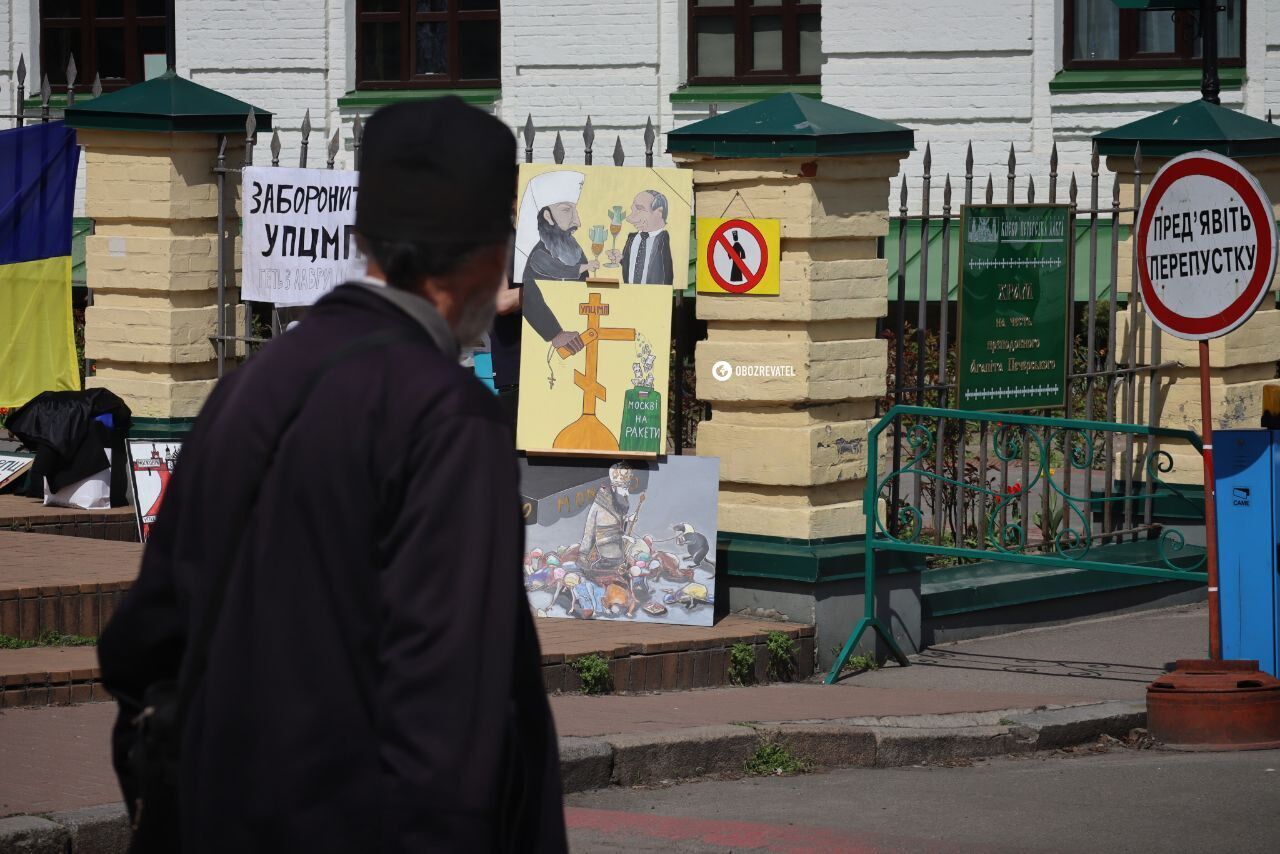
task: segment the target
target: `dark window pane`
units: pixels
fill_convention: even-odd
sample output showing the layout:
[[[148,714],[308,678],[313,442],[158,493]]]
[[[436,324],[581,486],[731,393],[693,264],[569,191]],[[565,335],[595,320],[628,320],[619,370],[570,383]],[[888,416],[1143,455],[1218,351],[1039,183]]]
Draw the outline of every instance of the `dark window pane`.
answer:
[[[700,7],[718,7],[733,6],[735,1],[736,0],[696,0],[696,5]]]
[[[443,22],[418,22],[416,26],[416,48],[414,74],[421,75],[443,74],[447,72],[447,25]]]
[[[780,16],[757,16],[752,18],[753,71],[781,71],[783,66],[782,47],[782,25]]]
[[[81,31],[77,28],[43,28],[42,35],[44,70],[52,84],[65,84],[68,60],[73,53],[79,58],[77,62],[82,61],[83,53],[81,42]],[[39,90],[37,82],[31,91]]]
[[[96,0],[95,5],[95,17],[100,18],[120,18],[124,16],[124,5],[123,0]]]
[[[40,7],[41,18],[79,18],[82,13],[82,5],[80,0],[42,0]]]
[[[400,58],[400,25],[393,23],[366,23],[362,24],[361,34],[362,38],[362,80],[396,81],[401,79]]]
[[[1119,10],[1111,0],[1075,0],[1073,58],[1087,60],[1117,60],[1119,55]]]
[[[497,10],[499,6],[498,0],[458,0],[458,5],[457,7],[459,11],[474,11]]]
[[[1241,55],[1242,35],[1242,13],[1240,0],[1226,0],[1224,10],[1218,13],[1218,47],[1220,59],[1239,59]],[[1193,56],[1198,59],[1202,54],[1202,39],[1198,34],[1193,41]]]
[[[734,23],[732,17],[716,17],[695,18],[696,40],[697,74],[703,77],[731,77],[735,75],[735,56]]]
[[[164,0],[137,0],[136,5],[136,15],[141,17],[156,16],[161,17],[165,16],[165,4]]]
[[[166,53],[165,28],[158,26],[146,26],[138,28],[137,35],[140,54]]]
[[[1176,52],[1176,33],[1174,21],[1169,11],[1164,10],[1153,12],[1141,12],[1138,17],[1138,53],[1170,54]]]
[[[417,0],[416,9],[417,13],[442,12],[446,12],[448,5],[447,0]]]
[[[124,29],[120,27],[100,27],[95,29],[97,66],[95,70],[104,79],[125,77]]]
[[[807,14],[798,16],[799,46],[799,75],[820,75],[822,62],[820,14]]]
[[[500,77],[499,56],[500,35],[498,20],[490,21],[462,21],[458,23],[459,71],[459,78],[464,80],[485,79],[496,79]]]
[[[401,4],[399,0],[361,0],[360,5],[360,11],[365,12],[397,12],[401,10]]]
[[[752,0],[752,6],[778,6],[782,5],[782,0]]]

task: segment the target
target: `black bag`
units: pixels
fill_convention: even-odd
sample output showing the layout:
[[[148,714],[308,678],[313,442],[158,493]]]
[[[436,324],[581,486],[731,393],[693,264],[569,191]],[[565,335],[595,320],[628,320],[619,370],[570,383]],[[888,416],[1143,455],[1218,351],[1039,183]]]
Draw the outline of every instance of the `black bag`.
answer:
[[[206,667],[209,646],[229,584],[234,559],[217,571],[205,622],[193,639],[190,655],[190,671],[179,675],[178,680],[161,680],[148,686],[140,702],[130,704],[142,710],[132,717],[130,727],[118,727],[113,736],[115,755],[125,757],[121,784],[134,833],[129,850],[131,854],[172,854],[181,850],[180,779],[182,730],[185,715]],[[323,376],[337,363],[361,351],[379,348],[395,341],[420,337],[404,329],[385,330],[351,341],[332,352],[306,382],[278,431],[255,488],[245,504],[252,509],[260,488],[279,449],[280,441]]]
[[[134,832],[129,852],[180,851],[179,764],[181,729],[179,722],[179,687],[176,681],[164,681],[149,686],[143,699],[144,709],[133,719],[132,744],[128,747],[127,764],[135,789],[124,792]]]

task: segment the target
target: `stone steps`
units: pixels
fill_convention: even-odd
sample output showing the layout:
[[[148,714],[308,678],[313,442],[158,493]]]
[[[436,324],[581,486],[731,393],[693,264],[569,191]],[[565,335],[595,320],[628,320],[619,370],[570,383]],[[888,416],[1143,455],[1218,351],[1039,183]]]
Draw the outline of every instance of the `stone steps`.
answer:
[[[51,535],[0,531],[0,555],[4,556],[0,569],[0,633],[24,640],[34,640],[45,632],[97,636],[116,609],[122,595],[136,577],[142,552],[140,544]]]
[[[0,495],[0,531],[15,531],[137,543],[138,537],[136,516],[131,506],[92,511],[79,509],[44,506],[39,500],[12,494]]]
[[[581,682],[570,664],[579,657],[595,652],[609,662],[614,690],[632,692],[716,687],[730,684],[729,653],[734,643],[750,644],[755,660],[753,678],[758,684],[769,681],[768,633],[781,630],[792,638],[795,648],[792,679],[808,678],[814,670],[813,626],[729,615],[714,627],[637,624],[624,620],[581,620],[550,618],[536,620],[543,654],[542,669],[548,693],[580,691]],[[142,545],[71,537],[0,531],[0,553],[6,556],[0,567],[0,633],[31,641],[47,632],[98,637],[136,576],[142,553]],[[97,667],[94,648],[36,648],[6,651],[0,665],[0,678],[5,679],[5,702],[17,705],[41,705],[107,699],[95,675],[82,672]],[[49,663],[60,656],[68,663],[56,666]]]
[[[69,705],[75,703],[111,700],[110,696],[102,687],[96,647],[38,647],[18,650],[0,650],[0,710],[19,707]]]

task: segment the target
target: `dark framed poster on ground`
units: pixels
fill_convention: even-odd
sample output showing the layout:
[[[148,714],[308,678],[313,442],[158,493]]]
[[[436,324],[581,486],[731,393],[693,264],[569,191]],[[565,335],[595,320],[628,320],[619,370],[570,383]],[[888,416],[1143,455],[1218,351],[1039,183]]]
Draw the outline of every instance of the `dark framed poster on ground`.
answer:
[[[1068,205],[964,205],[961,215],[960,284],[958,296],[957,408],[972,411],[999,411],[1064,407],[1068,390],[1067,373],[1069,362],[1067,326],[1071,272],[1071,217]]]
[[[181,442],[169,440],[131,439],[127,442],[131,487],[134,507],[139,529],[140,540],[146,543],[158,514],[181,449]]]

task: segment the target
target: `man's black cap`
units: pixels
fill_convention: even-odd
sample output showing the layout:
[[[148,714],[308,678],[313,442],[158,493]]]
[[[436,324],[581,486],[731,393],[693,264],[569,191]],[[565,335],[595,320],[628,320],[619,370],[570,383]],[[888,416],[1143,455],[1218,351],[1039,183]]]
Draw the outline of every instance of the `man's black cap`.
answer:
[[[451,96],[433,100],[400,103],[377,110],[367,123],[362,142],[355,229],[369,239],[423,242],[497,242],[511,238],[512,210],[517,181],[516,146],[514,135],[500,120]]]

